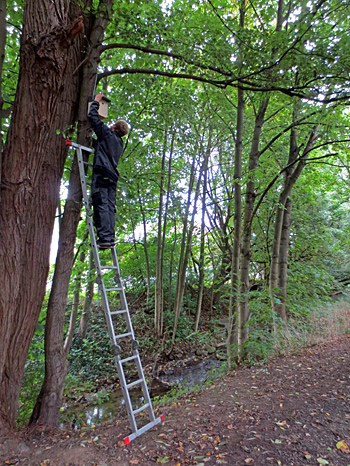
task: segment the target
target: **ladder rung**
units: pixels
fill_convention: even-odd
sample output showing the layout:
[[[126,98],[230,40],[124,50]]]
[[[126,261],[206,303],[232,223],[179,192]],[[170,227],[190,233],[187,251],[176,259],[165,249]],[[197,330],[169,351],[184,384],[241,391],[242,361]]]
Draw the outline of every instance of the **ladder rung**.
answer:
[[[101,269],[117,269],[117,267],[115,266],[101,266]]]
[[[133,414],[136,414],[142,411],[150,406],[149,402],[148,404],[147,402],[146,404],[142,406],[142,407],[138,409],[133,411]]]
[[[121,334],[122,335],[117,335],[115,338],[117,339],[125,337],[132,335],[132,334],[130,331],[129,333]],[[117,312],[121,312],[119,311],[114,311]]]
[[[139,356],[138,355],[134,355],[134,356],[129,357],[121,360],[119,361],[121,364],[135,359]]]
[[[128,311],[126,310],[121,310],[117,311],[114,311],[110,312],[110,315],[115,315],[125,313]],[[129,333],[126,335],[130,335]]]
[[[128,389],[138,384],[143,382],[143,379],[140,379],[127,385],[126,386]]]
[[[119,287],[117,288],[106,288],[105,290],[106,292],[115,291],[120,291],[123,289]]]
[[[93,167],[93,164],[92,164],[88,162],[84,162],[83,160],[83,164],[90,166],[88,167]]]

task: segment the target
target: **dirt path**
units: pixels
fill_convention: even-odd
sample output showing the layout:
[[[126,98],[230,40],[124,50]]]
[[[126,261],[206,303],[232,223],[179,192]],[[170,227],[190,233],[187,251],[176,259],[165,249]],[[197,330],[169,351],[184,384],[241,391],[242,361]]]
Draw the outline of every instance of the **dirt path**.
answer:
[[[165,415],[165,422],[157,426],[126,447],[121,440],[130,432],[126,418],[115,425],[107,425],[85,431],[46,434],[21,432],[10,438],[2,440],[0,446],[0,464],[49,465],[123,466],[160,464],[175,465],[275,465],[288,466],[329,464],[335,466],[350,466],[350,336],[307,349],[297,355],[277,359],[263,366],[256,366],[250,369],[239,369],[235,373],[197,395],[191,395],[161,409],[161,413]],[[342,451],[336,448],[339,441],[344,441]]]

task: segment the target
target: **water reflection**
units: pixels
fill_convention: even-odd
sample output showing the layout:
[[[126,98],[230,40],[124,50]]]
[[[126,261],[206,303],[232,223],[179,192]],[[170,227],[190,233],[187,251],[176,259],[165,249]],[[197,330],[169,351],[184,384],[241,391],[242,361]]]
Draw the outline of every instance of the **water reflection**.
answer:
[[[104,389],[97,393],[91,395],[67,405],[61,414],[60,425],[61,429],[66,429],[70,427],[74,429],[79,429],[83,427],[113,422],[127,415],[125,404],[120,387],[112,385],[109,389]],[[153,396],[164,394],[164,387],[172,388],[172,386],[181,385],[191,390],[194,386],[198,385],[205,381],[210,371],[221,367],[221,362],[213,359],[209,359],[200,363],[195,366],[185,367],[181,369],[177,368],[170,370],[159,378],[159,383],[164,383],[163,387],[153,388],[151,394]],[[145,401],[141,389],[131,389],[130,394],[131,401],[134,410],[142,406]]]

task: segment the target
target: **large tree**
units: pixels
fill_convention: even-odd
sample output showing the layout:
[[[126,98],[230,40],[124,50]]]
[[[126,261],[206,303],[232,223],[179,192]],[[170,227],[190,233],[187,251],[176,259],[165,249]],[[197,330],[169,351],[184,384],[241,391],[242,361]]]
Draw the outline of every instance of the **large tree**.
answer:
[[[0,303],[0,426],[14,424],[18,407],[18,399],[27,353],[35,328],[45,292],[49,263],[49,252],[61,177],[66,156],[65,140],[56,133],[74,122],[80,80],[79,67],[84,55],[84,8],[90,6],[90,0],[77,3],[63,0],[27,0],[24,11],[20,50],[19,76],[11,121],[2,157],[2,176],[0,204],[0,275],[3,279]]]

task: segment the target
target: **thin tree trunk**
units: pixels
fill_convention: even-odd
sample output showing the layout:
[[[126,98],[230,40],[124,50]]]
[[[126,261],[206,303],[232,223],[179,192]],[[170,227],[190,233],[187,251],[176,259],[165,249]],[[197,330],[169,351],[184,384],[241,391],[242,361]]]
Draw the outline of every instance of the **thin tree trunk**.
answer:
[[[237,334],[239,357],[244,356],[245,351],[244,346],[249,334],[248,324],[249,317],[249,272],[252,252],[250,248],[251,238],[251,232],[253,217],[253,210],[255,198],[255,183],[253,179],[250,179],[247,184],[246,189],[242,243],[240,279],[240,299],[238,317]],[[262,127],[265,115],[269,102],[270,97],[268,96],[260,106],[256,118],[249,160],[248,179],[254,176],[254,171],[257,166],[259,157],[259,145]],[[278,0],[276,31],[281,31],[283,22],[283,8],[284,0]],[[272,49],[272,59],[276,54],[277,48]]]
[[[186,270],[190,253],[192,237],[194,228],[194,218],[196,214],[200,183],[203,171],[203,163],[200,171],[196,188],[192,214],[189,229],[187,230],[188,221],[187,221],[191,199],[191,195],[194,183],[195,175],[195,161],[192,162],[191,172],[189,189],[186,210],[182,239],[177,283],[174,307],[174,322],[172,340],[172,344],[174,344],[175,340],[178,321],[180,315],[185,289]]]
[[[244,344],[248,337],[248,328],[247,323],[249,319],[249,301],[248,297],[249,291],[249,271],[252,252],[250,248],[251,238],[252,218],[255,196],[255,182],[253,178],[253,173],[257,166],[259,155],[259,145],[262,127],[269,100],[268,96],[260,107],[256,118],[253,137],[249,159],[249,165],[248,182],[246,188],[242,242],[240,266],[240,298],[237,329],[237,336],[238,348],[240,357],[244,356]]]
[[[282,228],[280,246],[279,256],[278,273],[278,287],[279,291],[278,296],[280,303],[275,303],[276,309],[276,314],[282,317],[285,322],[287,318],[286,310],[287,290],[287,281],[288,259],[289,244],[291,225],[291,218],[292,202],[291,198],[288,198],[285,205]]]
[[[158,224],[157,247],[156,272],[155,287],[155,303],[154,326],[155,331],[158,336],[162,336],[162,328],[161,324],[163,311],[163,276],[162,272],[163,268],[162,259],[162,229],[163,207],[163,201],[165,161],[166,155],[168,135],[168,129],[165,130],[162,158],[161,163],[160,186],[158,214]]]
[[[176,215],[174,212],[174,240],[172,244],[171,254],[170,258],[169,269],[169,282],[168,303],[168,311],[171,312],[172,308],[172,277],[173,271],[172,273],[173,268],[174,258],[174,253],[176,245],[177,239],[177,228]]]
[[[90,320],[91,314],[91,309],[93,298],[94,293],[95,273],[95,268],[92,251],[90,249],[89,258],[89,265],[88,280],[85,298],[83,307],[83,311],[80,319],[79,330],[79,338],[81,342],[86,338],[88,325]]]
[[[205,238],[205,225],[206,203],[207,185],[208,173],[208,163],[210,155],[212,143],[212,127],[210,124],[209,128],[208,141],[207,148],[205,156],[203,168],[204,176],[203,180],[202,199],[202,214],[201,223],[200,246],[199,273],[198,289],[197,298],[196,310],[195,325],[195,331],[197,331],[199,323],[201,312],[203,293],[204,287],[204,274]]]
[[[143,207],[141,195],[140,190],[138,190],[140,209],[142,217],[143,228],[144,232],[143,239],[143,245],[145,257],[146,271],[146,302],[149,303],[150,293],[150,268],[148,252],[147,237],[147,228],[145,212]]]
[[[69,284],[73,265],[74,249],[77,228],[80,217],[82,195],[77,161],[74,155],[67,197],[61,227],[56,265],[48,306],[45,330],[45,375],[43,384],[31,417],[31,423],[37,422],[44,425],[57,427],[63,391],[67,370],[67,361],[64,353],[63,338],[63,327]],[[108,11],[113,4],[113,0],[101,3],[101,10],[97,14],[91,27],[91,31],[88,35],[89,39],[89,54],[83,67],[78,115],[78,143],[87,146],[91,145],[90,127],[87,120],[87,105],[88,97],[93,91],[99,58],[99,47],[103,38],[103,32],[106,28]],[[83,158],[88,159],[89,152]]]
[[[134,221],[132,215],[132,210],[130,206],[129,207],[129,211],[131,224],[132,230],[133,240],[133,244],[136,256],[137,261],[139,262],[139,256],[137,248],[137,240],[135,236],[135,226]],[[141,267],[139,267],[139,276],[142,283],[144,283],[144,276]]]
[[[237,109],[236,132],[235,146],[234,193],[234,235],[232,256],[231,277],[231,284],[229,306],[229,316],[227,344],[228,369],[231,369],[232,353],[231,349],[233,325],[238,322],[239,308],[239,299],[238,294],[240,289],[239,282],[240,251],[241,245],[242,204],[241,184],[242,172],[243,133],[244,127],[244,111],[245,107],[244,92],[240,87],[237,91]],[[240,2],[240,27],[243,31],[244,27],[246,5],[245,0]],[[240,65],[243,61],[243,52],[240,45],[239,54]],[[236,325],[235,329],[236,339],[238,343],[238,326]]]
[[[65,358],[67,358],[70,350],[74,335],[76,326],[78,312],[80,296],[81,286],[81,276],[75,277],[75,285],[72,310],[70,316],[70,320],[64,344],[64,352]],[[80,260],[83,264],[85,260],[85,252],[83,251],[80,255]]]
[[[285,210],[285,205],[289,196],[290,196],[294,185],[304,169],[308,156],[317,138],[318,132],[318,127],[314,127],[309,137],[308,142],[297,165],[290,176],[286,180],[284,188],[279,197],[279,202],[276,213],[274,236],[271,261],[270,274],[270,284],[269,282],[271,304],[274,315],[278,312],[275,305],[276,297],[276,293],[278,286],[278,272],[279,256],[283,218]],[[284,315],[280,315],[284,322],[287,323],[287,317],[285,312]]]
[[[235,152],[235,166],[234,177],[235,181],[234,190],[234,236],[232,257],[231,280],[231,284],[229,308],[229,320],[227,344],[228,368],[231,369],[231,353],[232,333],[234,321],[238,322],[239,308],[239,300],[238,296],[239,288],[239,270],[240,258],[241,236],[242,210],[241,180],[242,176],[242,163],[243,141],[244,106],[245,106],[243,89],[238,88],[238,94],[237,117],[236,131]],[[244,4],[241,8],[241,26],[244,27]],[[238,337],[238,329],[236,326],[236,333]]]
[[[168,183],[166,201],[164,209],[163,208],[163,190],[165,165],[166,145],[167,136],[165,139],[162,161],[162,172],[160,190],[160,197],[158,221],[158,233],[157,256],[156,272],[155,291],[155,331],[160,337],[163,333],[163,322],[164,300],[164,294],[163,290],[164,286],[164,258],[167,222],[169,200],[170,196],[171,170],[171,165],[175,136],[175,131],[172,136],[168,165]],[[163,227],[162,224],[162,219],[164,218]]]
[[[19,76],[13,112],[2,159],[2,180],[0,204],[0,275],[2,279],[2,290],[0,298],[0,414],[0,423],[14,424],[18,407],[18,399],[26,359],[45,293],[49,267],[50,245],[59,194],[60,182],[67,153],[63,137],[56,134],[57,129],[62,130],[73,122],[76,98],[79,90],[79,79],[73,73],[82,59],[83,25],[81,14],[87,2],[81,7],[72,2],[69,9],[62,2],[45,0],[37,1],[27,0],[24,12],[20,52]]]

